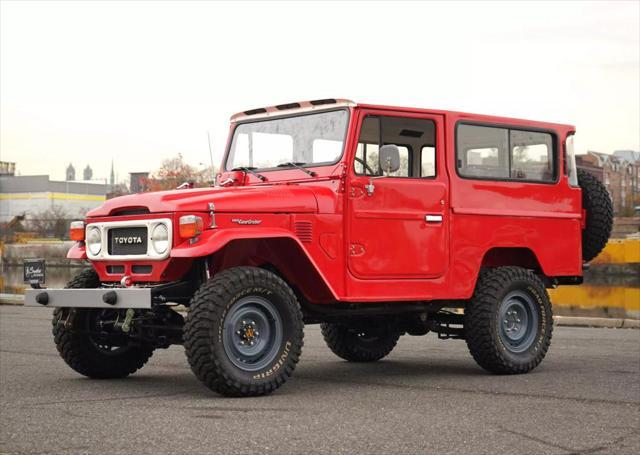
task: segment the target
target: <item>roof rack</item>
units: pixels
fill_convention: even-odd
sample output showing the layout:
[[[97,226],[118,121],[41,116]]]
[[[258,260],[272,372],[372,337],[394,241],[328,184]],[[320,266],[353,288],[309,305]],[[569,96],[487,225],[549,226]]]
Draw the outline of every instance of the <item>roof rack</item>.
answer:
[[[295,102],[266,107],[258,108],[245,111],[234,114],[230,119],[231,122],[237,122],[242,120],[277,116],[287,114],[325,110],[337,107],[346,107],[355,106],[356,103],[347,99],[329,98],[316,100]]]

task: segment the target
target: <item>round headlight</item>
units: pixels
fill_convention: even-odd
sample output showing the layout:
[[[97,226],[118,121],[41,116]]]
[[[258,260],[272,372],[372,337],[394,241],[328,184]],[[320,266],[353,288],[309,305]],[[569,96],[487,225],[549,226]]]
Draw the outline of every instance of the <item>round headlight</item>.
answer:
[[[99,254],[101,250],[101,234],[99,229],[94,227],[95,228],[89,228],[87,234],[85,242],[90,253],[95,256]]]
[[[158,225],[154,227],[151,237],[151,242],[152,246],[156,253],[161,254],[165,253],[167,251],[169,244],[169,234],[166,225],[162,224],[158,224]]]

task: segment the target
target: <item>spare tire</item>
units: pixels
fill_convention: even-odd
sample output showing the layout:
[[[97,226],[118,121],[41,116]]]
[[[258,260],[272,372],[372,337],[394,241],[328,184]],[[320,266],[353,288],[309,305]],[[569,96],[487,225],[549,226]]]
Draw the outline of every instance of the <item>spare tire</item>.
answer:
[[[591,261],[602,251],[609,239],[613,224],[613,208],[611,199],[605,186],[592,175],[582,169],[578,169],[578,183],[582,190],[582,206],[586,213],[586,221],[585,226],[582,232],[582,257],[585,262]]]

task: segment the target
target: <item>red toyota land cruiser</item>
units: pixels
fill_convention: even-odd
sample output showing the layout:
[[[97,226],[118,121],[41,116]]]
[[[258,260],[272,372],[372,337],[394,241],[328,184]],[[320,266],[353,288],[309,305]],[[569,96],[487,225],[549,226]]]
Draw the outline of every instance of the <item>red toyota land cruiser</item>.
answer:
[[[500,374],[526,373],[539,365],[549,348],[553,324],[551,304],[546,289],[559,284],[581,284],[584,265],[598,254],[607,242],[612,224],[612,205],[606,190],[594,177],[575,169],[572,126],[446,111],[367,105],[340,99],[324,99],[249,110],[232,116],[227,149],[215,187],[129,195],[108,201],[71,226],[71,237],[78,241],[67,256],[91,264],[63,289],[41,289],[36,281],[26,295],[26,305],[54,307],[53,332],[58,350],[71,369],[92,378],[125,377],[142,367],[156,349],[183,343],[192,371],[208,388],[228,396],[264,395],[280,387],[292,373],[301,354],[304,324],[320,323],[326,344],[338,357],[355,362],[377,361],[390,353],[402,334],[416,336],[434,332],[441,338],[463,338],[476,362],[487,371]],[[187,307],[186,317],[175,309],[179,304]]]

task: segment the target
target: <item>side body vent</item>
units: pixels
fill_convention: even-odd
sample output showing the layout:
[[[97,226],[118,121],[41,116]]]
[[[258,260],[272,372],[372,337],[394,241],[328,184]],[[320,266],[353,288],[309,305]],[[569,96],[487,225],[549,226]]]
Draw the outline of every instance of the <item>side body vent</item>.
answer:
[[[311,243],[313,239],[313,224],[309,221],[298,221],[294,223],[294,230],[296,235],[300,240],[301,242],[306,243]]]

